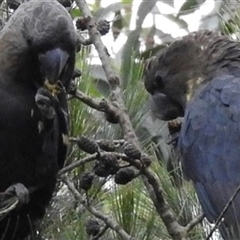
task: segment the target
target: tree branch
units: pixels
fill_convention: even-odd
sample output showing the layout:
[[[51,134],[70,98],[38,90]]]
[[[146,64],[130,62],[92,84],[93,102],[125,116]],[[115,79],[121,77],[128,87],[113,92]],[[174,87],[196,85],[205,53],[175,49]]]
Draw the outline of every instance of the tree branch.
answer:
[[[111,155],[117,158],[127,162],[130,162],[128,157],[124,154],[116,152],[100,152],[102,153],[95,153],[91,155],[77,161],[76,161],[60,170],[58,173],[59,176],[68,172],[72,170],[77,167],[82,166],[87,163],[97,159],[97,158],[99,155],[100,154],[101,157],[105,156],[109,156]]]
[[[141,148],[134,130],[131,121],[127,112],[123,98],[123,94],[120,86],[120,82],[119,78],[112,69],[109,57],[106,53],[105,48],[102,42],[101,37],[97,29],[97,24],[94,20],[92,15],[85,0],[75,0],[77,5],[82,12],[84,18],[88,20],[87,25],[89,32],[89,36],[98,52],[104,70],[111,89],[109,98],[113,106],[117,106],[115,110],[118,117],[118,120],[123,132],[125,139],[135,145],[138,149],[142,149]],[[176,215],[164,199],[160,185],[157,179],[151,171],[146,168],[143,171],[143,181],[155,206],[165,225],[169,233],[173,239],[185,239],[185,234],[186,232],[183,226],[178,223]]]
[[[82,92],[79,90],[77,90],[72,96],[77,99],[86,104],[92,108],[97,110],[99,111],[103,111],[103,110],[100,104],[100,101],[96,99],[94,99],[86,94]]]
[[[72,182],[70,180],[66,175],[62,175],[61,178],[62,181],[66,184],[68,188],[79,202],[84,206],[86,210],[87,210],[96,217],[102,220],[106,225],[117,233],[118,233],[120,237],[124,240],[136,240],[136,239],[132,237],[124,231],[125,230],[113,220],[109,217],[105,215],[101,212],[95,209],[92,205],[88,205],[81,195],[74,186]]]
[[[202,222],[205,216],[202,212],[200,215],[199,215],[190,222],[187,224],[185,228],[187,232],[189,232],[197,225]]]
[[[98,155],[98,153],[94,153],[96,154],[93,154],[84,158],[85,159],[81,159],[63,168],[58,172],[58,176],[62,176],[61,175],[66,173],[72,170],[77,167],[82,166],[87,163],[92,161],[96,159]]]

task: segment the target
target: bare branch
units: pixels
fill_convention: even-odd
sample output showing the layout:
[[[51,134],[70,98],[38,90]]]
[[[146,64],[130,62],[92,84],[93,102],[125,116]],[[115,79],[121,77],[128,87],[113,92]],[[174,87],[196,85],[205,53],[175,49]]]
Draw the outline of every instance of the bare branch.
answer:
[[[58,173],[59,176],[74,169],[75,168],[83,165],[96,159],[98,155],[98,153],[97,153],[90,155],[83,159],[81,159],[61,169]]]
[[[125,140],[123,139],[119,139],[115,140],[112,140],[110,141],[117,145],[121,144],[119,145],[121,145],[125,143]],[[69,140],[70,142],[77,143],[78,138],[70,137]],[[98,143],[102,143],[100,142],[105,141],[105,139],[99,139],[95,141]]]
[[[85,164],[97,159],[97,158],[99,155],[100,154],[100,156],[107,156],[112,155],[118,159],[121,159],[127,162],[130,162],[128,157],[124,154],[116,152],[100,152],[102,153],[95,153],[77,161],[65,167],[58,172],[58,174],[59,176],[68,172],[72,170],[77,167],[82,166]]]
[[[101,219],[105,224],[107,226],[113,230],[117,233],[118,233],[120,237],[124,240],[136,240],[136,239],[132,237],[127,233],[126,233],[124,229],[122,229],[120,225],[117,224],[114,220],[109,217],[105,215],[101,212],[95,209],[92,205],[88,205],[81,195],[74,186],[74,185],[66,175],[62,175],[61,178],[61,179],[67,186],[74,196],[85,208],[87,210],[92,214],[99,219]]]
[[[202,222],[205,216],[202,212],[200,215],[199,215],[186,225],[185,230],[186,228],[186,232],[190,232],[195,226]]]
[[[100,101],[91,97],[84,93],[79,90],[77,90],[74,95],[71,95],[75,98],[86,104],[94,109],[98,110],[99,111],[103,111],[103,110],[100,104]]]
[[[143,174],[146,178],[144,182],[144,183],[148,190],[150,196],[154,204],[156,209],[163,221],[169,233],[172,237],[174,239],[178,239],[185,240],[186,238],[186,232],[183,226],[182,226],[178,223],[177,218],[175,214],[169,205],[164,198],[162,189],[161,188],[157,178],[154,175],[151,171],[146,168],[144,168],[142,172]]]
[[[105,113],[106,118],[110,121],[110,119],[115,119],[117,120],[113,120],[118,122],[119,118],[119,114],[120,114],[117,108],[107,100],[103,99],[100,101],[89,96],[79,90],[77,90],[72,96],[77,99],[81,101],[94,109]]]

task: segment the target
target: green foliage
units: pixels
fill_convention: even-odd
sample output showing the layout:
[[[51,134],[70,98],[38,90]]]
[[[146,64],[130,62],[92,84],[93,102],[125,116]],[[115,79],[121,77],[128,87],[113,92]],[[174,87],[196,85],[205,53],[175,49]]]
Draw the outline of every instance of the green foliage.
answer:
[[[122,3],[127,4],[132,4],[133,2],[133,0],[122,0]]]
[[[182,14],[183,14],[187,11],[189,14],[189,11],[194,11],[198,5],[198,1],[196,0],[186,0],[181,7],[179,11],[179,15]]]
[[[227,21],[223,21],[221,24],[221,30],[224,34],[229,35],[235,34],[239,40],[240,35],[239,37],[240,23],[240,13],[238,10],[237,12],[233,14],[232,12],[232,17],[228,20]]]
[[[136,116],[139,120],[140,116],[137,116],[137,114],[142,112],[141,109],[146,102],[147,98],[147,93],[145,89],[143,84],[142,77],[144,65],[143,61],[138,61],[134,55],[133,56],[129,65],[128,67],[129,79],[125,82],[123,82],[124,97],[126,102],[126,106],[129,112],[131,117]]]
[[[142,181],[136,180],[125,186],[120,187],[116,186],[113,191],[109,193],[109,203],[111,206],[114,216],[119,224],[121,225],[126,232],[138,239],[147,240],[154,239],[158,236],[160,232],[162,233],[161,229],[159,229],[160,219],[155,213],[155,209],[145,191],[138,191],[144,188]],[[121,239],[114,232],[115,239]]]
[[[59,215],[55,215],[54,219],[52,215],[53,221],[49,223],[47,230],[47,239],[60,239],[62,238],[72,240],[79,240],[80,235],[82,240],[83,239],[88,239],[85,229],[85,222],[88,215],[82,212],[79,213],[76,209],[72,208],[67,210],[64,216]]]
[[[159,162],[155,153],[155,145],[153,144],[148,147],[148,151],[153,157],[155,154],[155,159],[152,163],[151,168],[155,173],[161,183],[162,188],[164,193],[164,196],[166,200],[177,215],[179,223],[184,226],[188,224],[194,218],[201,213],[201,209],[199,205],[195,191],[191,183],[187,182],[182,178],[183,184],[179,187],[175,186],[173,177],[167,172],[165,167],[163,163]],[[189,237],[194,240],[201,240],[206,237],[206,233],[201,226],[193,229]],[[165,237],[164,239],[171,239],[171,237],[167,234],[166,229],[164,233]],[[205,224],[205,230],[209,229],[209,224]],[[176,174],[179,174],[178,169],[174,169],[173,171],[176,171]],[[161,224],[164,229],[163,223],[161,223]],[[183,176],[178,176],[181,177]]]
[[[82,134],[84,135],[88,135],[88,133],[93,133],[97,128],[96,123],[96,119],[91,108],[79,101],[74,99],[70,101],[70,113],[72,136],[77,136]],[[96,98],[101,97],[101,93],[97,90],[94,80],[91,76],[89,67],[89,62],[87,62],[88,57],[90,48],[83,48],[77,56],[76,61],[76,67],[80,69],[84,69],[84,71],[82,71],[82,75],[79,80],[78,78],[77,84],[77,88],[86,94]]]
[[[81,16],[82,15],[80,10],[78,8],[74,8],[70,10],[70,13],[73,19]]]

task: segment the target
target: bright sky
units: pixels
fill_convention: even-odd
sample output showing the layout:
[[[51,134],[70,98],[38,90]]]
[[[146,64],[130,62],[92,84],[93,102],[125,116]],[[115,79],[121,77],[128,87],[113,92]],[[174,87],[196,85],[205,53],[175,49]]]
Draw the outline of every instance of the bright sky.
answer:
[[[189,14],[182,17],[188,24],[188,29],[183,29],[179,28],[178,24],[161,15],[162,14],[176,14],[182,5],[186,0],[174,0],[173,7],[160,1],[156,5],[157,7],[161,14],[157,14],[154,15],[156,28],[160,30],[165,33],[170,34],[174,38],[180,37],[186,35],[190,31],[194,31],[198,30],[202,19],[203,18],[211,13],[216,10],[216,5],[220,3],[220,1],[208,0],[197,10]],[[120,55],[122,47],[127,39],[126,34],[121,34],[115,42],[111,33],[110,33],[105,36],[101,37],[104,43],[112,57],[118,62],[121,58]],[[137,16],[137,12],[138,8],[142,1],[138,0],[133,0],[132,14],[130,24],[130,30],[134,30],[136,22]],[[142,28],[150,28],[153,24],[153,14],[148,14],[143,23]],[[118,0],[101,0],[102,7],[106,7],[111,4],[116,3],[121,1]],[[107,20],[112,21],[115,14],[110,14]],[[94,62],[96,64],[101,64],[95,57]],[[156,37],[155,41],[160,44],[161,40]],[[88,3],[94,3],[94,0],[87,0]],[[210,18],[205,22],[210,22],[211,20]],[[96,52],[94,52],[93,56],[97,56]],[[204,27],[209,28],[209,25]],[[210,26],[213,26],[212,22]]]

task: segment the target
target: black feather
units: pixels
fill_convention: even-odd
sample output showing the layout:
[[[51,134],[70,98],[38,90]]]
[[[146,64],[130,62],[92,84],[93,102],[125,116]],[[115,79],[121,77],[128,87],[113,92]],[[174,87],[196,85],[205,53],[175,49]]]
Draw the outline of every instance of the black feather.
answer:
[[[73,72],[75,59],[75,50],[77,43],[77,36],[70,15],[56,0],[38,1],[33,0],[20,5],[0,33],[0,133],[0,192],[3,192],[13,184],[22,183],[26,188],[35,189],[30,195],[30,202],[19,207],[8,214],[0,223],[0,239],[12,240],[23,239],[33,230],[37,219],[42,218],[55,188],[57,171],[63,166],[67,151],[67,147],[61,135],[68,133],[68,110],[66,96]],[[40,66],[39,56],[43,54],[49,57],[48,51],[55,51],[56,48],[58,53],[66,52],[69,56],[64,66],[46,61],[47,64],[54,64],[52,68],[46,65]],[[60,94],[51,98],[51,92],[45,92],[44,82],[50,73],[46,73],[42,68],[54,69],[55,82],[60,81],[63,87]],[[54,113],[50,119],[43,113],[43,109],[51,108]],[[46,100],[41,107],[35,103],[36,94],[42,99]],[[53,68],[62,66],[60,70]]]

